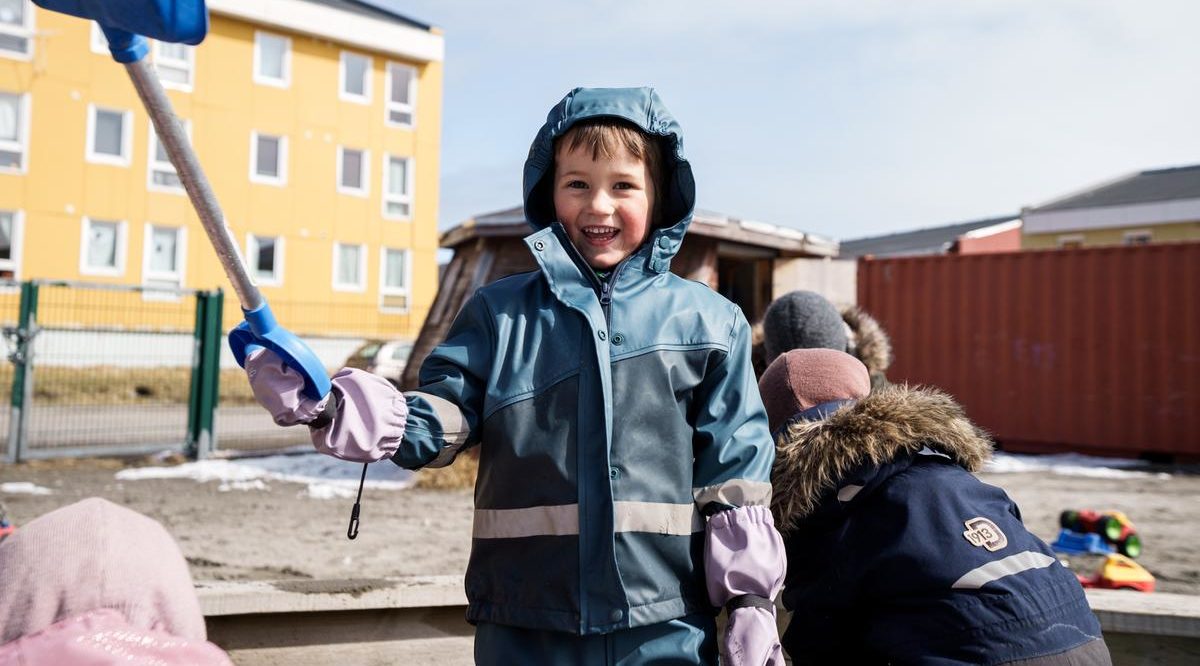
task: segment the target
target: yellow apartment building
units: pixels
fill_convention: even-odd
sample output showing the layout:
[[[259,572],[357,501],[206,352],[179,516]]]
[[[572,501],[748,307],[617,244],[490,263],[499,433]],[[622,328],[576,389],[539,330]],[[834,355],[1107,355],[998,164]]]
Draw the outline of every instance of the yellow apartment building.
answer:
[[[1144,244],[1162,242],[1200,240],[1200,164],[1143,171],[1125,175],[1022,211],[1022,249],[1035,249]]]
[[[296,332],[415,337],[436,293],[437,216],[443,39],[437,29],[354,0],[209,0],[211,31],[199,47],[152,42],[150,56],[206,172],[249,268],[282,323]],[[225,326],[241,319],[235,297],[125,72],[109,55],[102,34],[93,23],[40,9],[26,0],[0,0],[0,278],[49,279],[189,289],[226,288]],[[169,294],[129,294],[129,306],[169,299]],[[102,315],[119,329],[125,308],[115,306]],[[190,324],[191,311],[169,317]],[[71,315],[58,313],[59,323],[69,325]]]

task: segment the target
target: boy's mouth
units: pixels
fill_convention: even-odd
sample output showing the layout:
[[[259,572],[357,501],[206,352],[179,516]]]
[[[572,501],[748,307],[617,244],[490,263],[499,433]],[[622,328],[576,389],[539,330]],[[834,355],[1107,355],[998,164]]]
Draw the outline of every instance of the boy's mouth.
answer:
[[[604,244],[615,238],[619,233],[619,229],[613,227],[603,226],[584,226],[581,230],[586,240],[592,243],[599,244]]]

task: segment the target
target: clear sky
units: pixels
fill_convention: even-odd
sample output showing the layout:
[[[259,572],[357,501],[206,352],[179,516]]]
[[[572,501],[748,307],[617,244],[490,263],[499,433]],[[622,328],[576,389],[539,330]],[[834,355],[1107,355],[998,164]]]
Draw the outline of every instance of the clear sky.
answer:
[[[446,49],[440,223],[443,228],[477,214],[520,204],[520,171],[530,141],[549,108],[574,86],[654,85],[684,127],[685,148],[697,175],[699,207],[844,239],[1001,215],[1137,170],[1200,163],[1200,0],[373,0],[445,30]]]

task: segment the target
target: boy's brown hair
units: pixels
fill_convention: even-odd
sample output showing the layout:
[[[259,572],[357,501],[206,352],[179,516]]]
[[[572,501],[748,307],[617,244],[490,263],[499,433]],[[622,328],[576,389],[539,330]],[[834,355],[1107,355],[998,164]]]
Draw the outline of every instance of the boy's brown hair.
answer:
[[[559,150],[573,151],[580,148],[590,149],[593,160],[615,158],[622,149],[645,163],[654,186],[654,208],[651,214],[652,226],[659,226],[662,202],[666,194],[668,176],[663,142],[659,138],[646,133],[628,121],[612,117],[601,117],[582,121],[574,125],[554,141],[555,157]]]

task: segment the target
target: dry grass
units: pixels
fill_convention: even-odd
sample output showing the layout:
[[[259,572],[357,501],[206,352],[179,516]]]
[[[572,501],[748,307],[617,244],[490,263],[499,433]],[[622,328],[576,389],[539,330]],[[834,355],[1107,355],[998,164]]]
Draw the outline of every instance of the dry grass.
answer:
[[[34,368],[34,399],[42,404],[60,404],[85,405],[186,404],[189,396],[192,372],[190,368],[124,368],[108,366],[77,368],[43,366]],[[223,404],[253,404],[254,398],[244,373],[241,369],[220,370],[219,385],[219,401]],[[0,396],[8,396],[11,390],[13,375],[13,365],[3,363],[0,367]]]
[[[447,467],[421,470],[416,475],[416,487],[421,489],[452,490],[470,489],[474,487],[479,465],[478,453],[477,449],[471,449],[457,457],[453,464]]]

